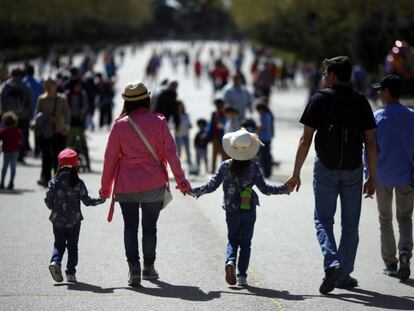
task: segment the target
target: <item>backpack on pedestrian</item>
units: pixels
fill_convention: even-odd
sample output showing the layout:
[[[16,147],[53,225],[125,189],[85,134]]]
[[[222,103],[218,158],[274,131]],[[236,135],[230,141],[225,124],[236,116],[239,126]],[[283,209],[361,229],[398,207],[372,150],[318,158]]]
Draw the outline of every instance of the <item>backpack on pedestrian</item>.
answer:
[[[350,170],[358,168],[361,164],[362,152],[364,138],[362,128],[353,117],[359,115],[358,100],[354,99],[355,93],[352,92],[349,97],[338,96],[333,88],[328,88],[318,92],[327,97],[330,108],[328,115],[328,119],[325,127],[319,129],[322,142],[322,149],[318,156],[324,165],[330,169],[345,170]]]

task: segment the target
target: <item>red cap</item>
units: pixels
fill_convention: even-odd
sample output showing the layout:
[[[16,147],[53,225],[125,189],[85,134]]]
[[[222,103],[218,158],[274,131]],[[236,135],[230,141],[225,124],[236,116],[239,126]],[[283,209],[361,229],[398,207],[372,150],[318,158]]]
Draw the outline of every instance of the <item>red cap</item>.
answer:
[[[77,152],[72,149],[68,148],[65,149],[59,153],[58,157],[58,161],[59,167],[66,166],[78,167],[78,156]]]

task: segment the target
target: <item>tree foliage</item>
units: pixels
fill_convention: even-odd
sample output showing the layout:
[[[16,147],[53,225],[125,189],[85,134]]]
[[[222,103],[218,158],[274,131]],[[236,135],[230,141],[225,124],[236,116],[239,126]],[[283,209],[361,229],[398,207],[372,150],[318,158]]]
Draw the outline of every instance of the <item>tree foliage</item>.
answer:
[[[282,49],[292,51],[302,59],[317,62],[324,58],[339,55],[349,55],[354,61],[363,62],[370,70],[375,70],[378,63],[382,62],[389,49],[396,39],[404,40],[414,44],[414,1],[408,0],[385,0],[381,1],[369,0],[280,0],[276,1],[268,0],[232,0],[230,10],[238,26],[260,42]]]

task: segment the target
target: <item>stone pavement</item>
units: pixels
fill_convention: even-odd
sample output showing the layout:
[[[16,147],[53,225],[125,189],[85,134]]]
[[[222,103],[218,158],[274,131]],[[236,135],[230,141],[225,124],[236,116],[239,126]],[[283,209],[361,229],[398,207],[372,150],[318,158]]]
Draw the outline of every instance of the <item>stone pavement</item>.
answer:
[[[84,220],[81,231],[79,249],[78,284],[53,283],[47,268],[53,242],[52,226],[48,220],[49,212],[43,202],[45,190],[35,185],[40,172],[40,160],[29,158],[29,165],[18,167],[15,193],[0,192],[0,310],[239,310],[414,310],[414,283],[412,279],[403,284],[396,279],[380,274],[383,266],[380,254],[378,221],[375,200],[364,200],[360,228],[360,244],[354,274],[361,286],[351,291],[335,290],[331,295],[323,296],[317,291],[322,278],[322,258],[313,226],[313,200],[311,180],[312,158],[310,154],[303,170],[301,191],[287,196],[260,196],[261,201],[253,240],[249,277],[250,286],[246,288],[228,287],[224,280],[224,268],[226,237],[225,217],[221,208],[222,190],[195,200],[173,191],[174,200],[161,215],[158,230],[157,267],[161,280],[154,282],[143,281],[142,288],[132,289],[127,286],[127,264],[124,256],[122,218],[120,210],[116,209],[113,222],[108,225],[106,218],[109,202],[97,207],[83,207]],[[272,108],[277,116],[277,135],[273,151],[281,165],[270,181],[281,184],[289,177],[293,164],[296,147],[301,131],[297,121],[305,104],[306,90],[298,88],[275,94],[272,100]],[[210,87],[205,80],[201,89],[195,88],[191,80],[178,73],[180,83],[179,96],[184,98],[194,122],[200,116],[208,117],[212,109]],[[104,150],[108,132],[100,130],[89,134],[93,173],[81,175],[92,195],[98,195]],[[126,81],[141,78],[145,62],[155,43],[140,48],[134,57],[127,51],[125,63],[121,69],[118,90]],[[206,182],[208,175],[190,179],[194,186]],[[170,75],[167,65],[162,74]],[[168,43],[175,48],[183,43]],[[337,225],[337,237],[340,230]]]

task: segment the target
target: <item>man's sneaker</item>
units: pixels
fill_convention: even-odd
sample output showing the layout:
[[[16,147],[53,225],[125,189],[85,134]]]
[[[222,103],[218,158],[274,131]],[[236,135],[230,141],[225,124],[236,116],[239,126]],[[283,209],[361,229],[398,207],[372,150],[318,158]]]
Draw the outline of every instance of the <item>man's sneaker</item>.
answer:
[[[349,276],[349,280],[345,282],[336,282],[335,285],[336,288],[345,289],[354,288],[358,286],[358,280],[354,278],[350,277]]]
[[[319,289],[320,293],[322,294],[326,294],[334,290],[336,281],[338,280],[341,275],[342,271],[342,268],[338,267],[334,267],[332,268],[328,268],[325,272],[325,276],[321,285]]]
[[[157,280],[159,277],[158,273],[155,269],[154,266],[154,264],[151,265],[147,267],[144,267],[144,269],[142,275],[142,279],[145,280]]]
[[[396,264],[389,264],[391,265],[386,265],[386,267],[387,268],[383,269],[383,273],[386,275],[391,276],[397,276],[398,272],[398,265]]]
[[[410,263],[411,253],[407,251],[401,251],[399,256],[400,266],[398,272],[398,278],[402,281],[406,280],[409,278],[410,274]]]
[[[49,270],[54,281],[58,282],[62,282],[63,280],[63,276],[61,270],[61,266],[55,262],[52,262],[49,266]]]
[[[136,287],[141,285],[141,273],[140,264],[138,263],[128,263],[129,267],[129,276],[128,285],[132,287]]]
[[[225,278],[226,282],[230,285],[236,285],[237,281],[236,280],[236,272],[235,265],[233,261],[228,261],[225,266]]]
[[[66,274],[66,276],[67,282],[76,283],[77,283],[77,280],[75,274]]]
[[[237,285],[240,286],[244,286],[242,287],[248,286],[247,278],[245,277],[237,277]]]

